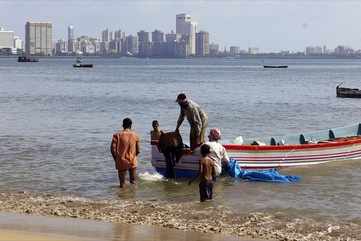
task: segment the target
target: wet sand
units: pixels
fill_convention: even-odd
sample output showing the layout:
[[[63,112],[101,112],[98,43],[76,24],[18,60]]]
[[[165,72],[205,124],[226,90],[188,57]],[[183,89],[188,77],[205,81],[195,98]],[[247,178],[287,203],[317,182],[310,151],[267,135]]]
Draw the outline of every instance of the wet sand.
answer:
[[[107,227],[107,231],[102,232],[96,229],[96,233],[86,231],[82,234],[90,234],[86,237],[93,238],[95,234],[104,233],[113,233],[117,238],[127,236],[125,240],[142,240],[142,233],[145,238],[152,236],[154,240],[202,240],[203,235],[207,236],[207,240],[219,240],[214,234],[230,235],[224,236],[220,240],[233,240],[232,238],[236,238],[263,240],[302,240],[306,241],[321,240],[360,240],[361,234],[361,227],[360,223],[348,222],[344,223],[335,221],[316,220],[300,216],[291,217],[281,212],[270,213],[266,212],[248,213],[247,214],[237,213],[222,206],[214,206],[210,203],[189,202],[175,203],[169,203],[156,200],[150,201],[124,200],[94,200],[82,198],[45,195],[30,193],[0,193],[0,211],[22,213],[36,215],[66,217],[84,219],[110,222],[118,225],[125,224],[133,224],[142,225],[131,228],[111,228]],[[70,225],[68,230],[76,231],[78,225]],[[74,235],[74,233],[62,230],[61,235]],[[25,223],[22,229],[31,226],[34,222]],[[23,223],[20,219],[12,223]],[[0,229],[5,228],[4,223],[0,225]],[[65,226],[62,224],[54,226]]]
[[[196,232],[187,232],[162,228],[145,225],[117,224],[96,221],[75,219],[56,217],[45,217],[30,215],[26,216],[18,214],[6,213],[0,213],[0,241],[64,241],[132,241],[143,240],[162,241],[166,240],[173,241],[184,241],[188,240],[197,241],[216,241],[220,240],[229,241],[253,241],[250,239],[241,239],[234,237],[216,234],[207,234]]]

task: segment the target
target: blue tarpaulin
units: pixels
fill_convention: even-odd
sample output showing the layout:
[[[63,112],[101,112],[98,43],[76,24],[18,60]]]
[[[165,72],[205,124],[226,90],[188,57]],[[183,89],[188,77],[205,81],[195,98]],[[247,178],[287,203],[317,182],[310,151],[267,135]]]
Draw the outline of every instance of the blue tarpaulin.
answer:
[[[230,160],[229,164],[228,165],[228,172],[231,177],[239,178],[244,179],[251,181],[269,182],[286,183],[291,183],[298,182],[301,178],[297,176],[286,176],[279,173],[276,169],[258,170],[245,170],[240,168],[236,161],[237,160]]]

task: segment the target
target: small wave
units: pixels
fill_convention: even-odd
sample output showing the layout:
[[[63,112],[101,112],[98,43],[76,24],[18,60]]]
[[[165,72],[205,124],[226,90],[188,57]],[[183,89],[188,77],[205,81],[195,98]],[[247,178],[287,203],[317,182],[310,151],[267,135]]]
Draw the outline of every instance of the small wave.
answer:
[[[150,181],[160,181],[164,180],[163,176],[158,173],[154,173],[144,172],[139,174],[139,178],[143,179],[141,180]]]

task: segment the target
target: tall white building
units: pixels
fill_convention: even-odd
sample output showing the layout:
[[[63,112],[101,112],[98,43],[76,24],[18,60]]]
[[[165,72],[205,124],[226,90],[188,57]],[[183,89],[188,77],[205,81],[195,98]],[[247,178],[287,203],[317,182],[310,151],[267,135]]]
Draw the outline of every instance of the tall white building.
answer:
[[[74,27],[75,26],[72,25],[68,26],[68,53],[74,53],[75,51],[75,42]]]
[[[191,56],[196,54],[196,41],[197,23],[192,21],[191,20],[191,16],[187,14],[183,13],[184,14],[180,14],[176,15],[176,33],[179,34],[188,36],[189,40],[189,44],[190,52]]]
[[[0,26],[0,49],[5,48],[14,48],[14,31],[5,31],[3,27],[2,29]]]
[[[25,26],[25,51],[27,56],[32,55],[45,55],[47,56],[52,55],[52,23],[46,22],[27,22]]]
[[[23,45],[22,41],[19,36],[14,36],[14,48],[17,49],[23,49]]]

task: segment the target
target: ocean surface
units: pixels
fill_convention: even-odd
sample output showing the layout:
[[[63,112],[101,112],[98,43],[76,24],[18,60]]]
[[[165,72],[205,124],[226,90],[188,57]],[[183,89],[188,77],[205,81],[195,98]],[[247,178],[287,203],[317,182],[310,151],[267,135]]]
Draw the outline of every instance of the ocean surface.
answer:
[[[91,69],[76,69],[72,67],[74,58],[46,58],[37,63],[18,63],[12,58],[0,58],[0,191],[31,191],[81,196],[97,199],[116,199],[133,198],[149,200],[158,199],[172,202],[197,201],[199,197],[197,184],[188,186],[186,182],[171,182],[161,179],[151,166],[149,134],[152,120],[157,119],[164,130],[174,130],[179,112],[175,99],[178,93],[183,92],[205,109],[209,116],[209,127],[219,127],[222,131],[224,144],[241,135],[245,137],[257,137],[307,132],[343,126],[361,122],[361,100],[336,98],[335,87],[341,82],[350,87],[361,87],[361,60],[355,59],[149,59],[124,58],[114,59],[92,58],[83,60],[96,65]],[[308,167],[283,169],[282,173],[302,176],[299,183],[290,185],[236,181],[229,178],[220,178],[216,183],[214,205],[224,205],[235,209],[240,212],[259,211],[281,211],[291,215],[308,215],[318,218],[332,218],[344,220],[361,220],[361,160],[331,163]],[[138,186],[119,190],[117,176],[109,149],[112,133],[121,128],[121,120],[126,117],[133,118],[135,129],[141,137],[141,152],[138,171],[140,180]],[[262,62],[269,64],[288,64],[289,69],[262,69]],[[184,141],[188,141],[189,125],[185,120],[181,130]]]

